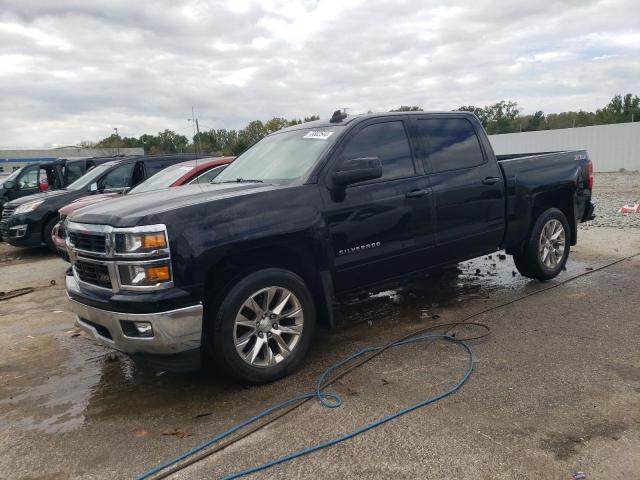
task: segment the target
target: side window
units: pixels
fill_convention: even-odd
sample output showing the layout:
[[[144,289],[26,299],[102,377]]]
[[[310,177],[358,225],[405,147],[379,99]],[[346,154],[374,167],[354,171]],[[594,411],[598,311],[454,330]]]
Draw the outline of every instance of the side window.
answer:
[[[343,160],[367,157],[378,157],[382,164],[382,180],[386,180],[411,176],[415,175],[415,170],[408,141],[402,121],[391,121],[367,126],[358,132],[347,144],[342,153]]]
[[[130,187],[132,174],[135,163],[129,163],[115,168],[104,176],[100,183],[100,189],[113,189]]]
[[[439,172],[476,166],[483,163],[484,159],[477,136],[471,124],[468,120],[460,118],[442,118],[438,119],[432,119],[418,120],[419,135],[426,140],[428,148],[428,158],[432,172]]]
[[[148,178],[167,167],[175,163],[174,161],[166,160],[158,160],[156,161],[147,161],[145,164],[145,168],[147,172],[147,178]]]
[[[67,185],[72,183],[83,175],[83,170],[81,162],[74,162],[72,163],[67,163],[65,166],[64,177],[65,175],[65,181]]]
[[[204,183],[209,183],[219,175],[228,165],[223,165],[211,169],[190,181],[189,184]]]
[[[20,189],[24,189],[37,188],[38,186],[39,167],[30,167],[26,169],[20,177],[19,181]]]

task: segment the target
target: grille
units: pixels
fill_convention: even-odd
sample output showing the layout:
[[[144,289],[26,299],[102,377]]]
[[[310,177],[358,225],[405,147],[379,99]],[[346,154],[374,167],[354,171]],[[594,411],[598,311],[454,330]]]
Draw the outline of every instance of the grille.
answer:
[[[108,269],[106,265],[91,263],[80,260],[77,260],[74,266],[76,273],[81,280],[88,283],[105,288],[112,288],[111,281]]]
[[[14,212],[17,207],[11,206],[4,206],[1,217],[2,220],[5,220],[12,216]]]
[[[106,253],[105,239],[105,235],[82,233],[73,231],[69,231],[68,236],[73,246],[77,249],[91,252],[102,253]]]

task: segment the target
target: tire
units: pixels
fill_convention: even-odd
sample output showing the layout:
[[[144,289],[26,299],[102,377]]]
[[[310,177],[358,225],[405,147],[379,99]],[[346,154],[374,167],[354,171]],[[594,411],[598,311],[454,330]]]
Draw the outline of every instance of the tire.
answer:
[[[520,255],[513,255],[514,262],[519,272],[524,276],[542,281],[550,280],[558,275],[566,264],[569,254],[571,242],[569,224],[563,212],[555,208],[551,208],[541,213],[537,219]]]
[[[47,222],[43,230],[43,240],[48,249],[57,254],[57,249],[52,239],[52,233],[53,229],[59,220],[59,216],[55,216]]]
[[[206,343],[205,347],[213,358],[215,367],[224,374],[244,383],[260,384],[274,381],[291,373],[300,366],[309,349],[316,325],[316,310],[312,295],[302,278],[290,271],[277,268],[267,268],[248,274],[228,289],[217,309],[205,309],[206,315],[214,317],[206,319],[207,333],[204,337]]]

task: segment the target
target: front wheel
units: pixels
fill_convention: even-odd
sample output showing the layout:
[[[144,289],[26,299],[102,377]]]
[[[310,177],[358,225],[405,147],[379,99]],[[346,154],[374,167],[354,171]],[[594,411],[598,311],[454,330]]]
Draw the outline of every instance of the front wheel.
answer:
[[[256,383],[266,383],[290,374],[301,364],[309,349],[316,322],[314,299],[304,281],[292,271],[274,268],[267,268],[249,274],[230,288],[209,324],[208,347],[216,364],[223,372],[243,382]]]
[[[57,249],[53,241],[52,235],[54,227],[59,221],[59,217],[55,216],[49,220],[45,225],[43,231],[43,240],[48,249],[53,252],[57,254]]]
[[[568,222],[563,212],[554,208],[545,211],[539,216],[521,253],[513,256],[516,267],[522,275],[542,281],[552,279],[562,271],[568,259],[570,248],[570,232]]]

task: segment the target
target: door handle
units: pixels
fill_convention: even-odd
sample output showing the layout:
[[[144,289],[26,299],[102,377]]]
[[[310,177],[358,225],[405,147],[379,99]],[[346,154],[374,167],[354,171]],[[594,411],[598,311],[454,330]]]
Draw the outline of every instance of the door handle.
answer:
[[[498,177],[487,177],[481,182],[485,185],[492,185],[497,183],[501,181],[502,180]]]
[[[430,194],[430,190],[426,189],[422,189],[420,190],[413,190],[409,192],[408,191],[405,195],[406,198],[419,198],[427,195]]]

